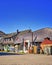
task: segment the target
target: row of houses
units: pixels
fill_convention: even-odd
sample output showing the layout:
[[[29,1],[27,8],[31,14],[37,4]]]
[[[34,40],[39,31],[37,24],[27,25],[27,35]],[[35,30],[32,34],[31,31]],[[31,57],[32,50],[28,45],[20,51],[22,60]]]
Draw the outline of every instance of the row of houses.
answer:
[[[0,32],[0,50],[3,51],[3,50],[6,51],[10,52],[9,51],[11,52],[15,52],[24,51],[25,53],[29,51],[29,49],[33,50],[32,49],[33,46],[37,46],[39,51],[40,49],[41,43],[43,42],[44,38],[48,38],[46,37],[50,38],[51,41],[52,39],[52,29],[50,28],[42,28],[44,29],[36,30],[37,31],[27,30],[21,31],[17,30],[16,32],[7,34],[1,31]]]

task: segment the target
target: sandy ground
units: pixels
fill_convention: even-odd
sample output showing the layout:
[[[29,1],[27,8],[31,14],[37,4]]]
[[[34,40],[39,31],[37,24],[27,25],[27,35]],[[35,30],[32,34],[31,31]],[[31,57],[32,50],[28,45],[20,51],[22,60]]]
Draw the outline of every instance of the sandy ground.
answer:
[[[7,56],[3,55],[5,56],[0,56],[0,65],[52,65],[52,56],[50,54],[49,56],[45,55],[32,54],[27,54],[25,55],[5,55]]]

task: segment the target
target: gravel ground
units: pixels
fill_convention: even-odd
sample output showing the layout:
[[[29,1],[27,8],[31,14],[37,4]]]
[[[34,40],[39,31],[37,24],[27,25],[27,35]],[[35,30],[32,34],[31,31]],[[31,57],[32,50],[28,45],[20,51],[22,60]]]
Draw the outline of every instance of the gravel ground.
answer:
[[[51,55],[47,55],[35,54],[26,54],[24,55],[8,55],[0,56],[0,65],[52,65],[52,56]]]

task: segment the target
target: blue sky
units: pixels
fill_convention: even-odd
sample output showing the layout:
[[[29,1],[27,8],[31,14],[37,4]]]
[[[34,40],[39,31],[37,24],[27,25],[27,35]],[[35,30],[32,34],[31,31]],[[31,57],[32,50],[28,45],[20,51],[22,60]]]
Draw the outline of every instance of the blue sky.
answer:
[[[37,30],[43,28],[48,27],[52,28],[52,0],[0,0],[0,30],[1,30],[7,33],[14,32],[18,29],[20,30],[31,29],[34,31],[35,30]]]

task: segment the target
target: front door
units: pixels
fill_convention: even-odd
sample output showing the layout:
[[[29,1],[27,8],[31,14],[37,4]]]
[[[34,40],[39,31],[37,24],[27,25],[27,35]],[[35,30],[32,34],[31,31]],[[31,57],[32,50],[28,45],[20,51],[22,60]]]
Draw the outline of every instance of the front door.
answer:
[[[24,43],[24,48],[23,49],[25,53],[28,52],[28,51],[30,44],[29,40],[25,40]]]

